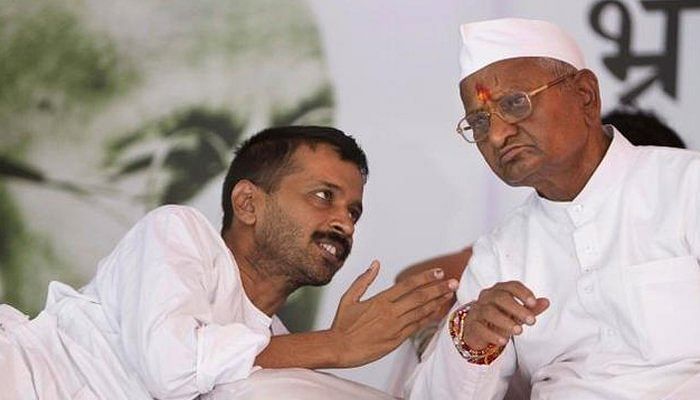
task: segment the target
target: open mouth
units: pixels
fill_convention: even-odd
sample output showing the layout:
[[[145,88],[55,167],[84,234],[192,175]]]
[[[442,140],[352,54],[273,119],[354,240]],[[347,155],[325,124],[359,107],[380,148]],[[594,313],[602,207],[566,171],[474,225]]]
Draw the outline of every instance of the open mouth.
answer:
[[[321,250],[324,257],[336,263],[342,263],[347,258],[350,248],[349,244],[345,238],[335,238],[324,235],[324,236],[316,239],[315,242]]]
[[[333,244],[322,243],[318,245],[328,253],[329,253],[335,257],[336,257],[339,252],[339,251],[336,246],[332,245]]]

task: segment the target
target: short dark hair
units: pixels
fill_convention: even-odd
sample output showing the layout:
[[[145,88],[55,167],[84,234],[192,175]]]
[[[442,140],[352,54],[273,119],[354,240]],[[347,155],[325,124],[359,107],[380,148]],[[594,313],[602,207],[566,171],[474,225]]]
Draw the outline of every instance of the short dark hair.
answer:
[[[300,145],[307,145],[313,149],[319,144],[326,144],[331,146],[335,149],[342,160],[354,163],[358,168],[364,182],[366,182],[369,172],[366,156],[354,138],[335,128],[320,126],[286,126],[265,129],[246,140],[237,150],[228,170],[223,186],[222,197],[223,219],[221,233],[225,232],[232,224],[233,216],[231,193],[236,184],[243,179],[249,180],[269,193],[274,192],[283,177],[294,171],[292,163],[292,155]]]
[[[635,108],[626,107],[616,109],[608,113],[602,117],[603,124],[613,124],[633,145],[649,145],[682,148],[686,148],[685,144],[675,131],[658,118],[653,112],[640,110]]]

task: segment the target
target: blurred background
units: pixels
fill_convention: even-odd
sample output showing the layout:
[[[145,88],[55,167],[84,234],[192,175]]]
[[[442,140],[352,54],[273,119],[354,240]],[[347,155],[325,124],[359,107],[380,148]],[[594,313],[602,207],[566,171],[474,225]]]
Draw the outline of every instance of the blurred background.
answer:
[[[459,23],[489,18],[512,16],[546,19],[562,25],[580,42],[590,68],[599,76],[605,111],[624,103],[653,111],[681,135],[691,149],[700,149],[700,112],[700,80],[693,66],[700,65],[700,0],[584,0],[573,2],[533,1],[290,0],[161,0],[0,0],[0,299],[33,315],[42,309],[49,280],[60,280],[79,287],[89,280],[99,260],[107,255],[126,230],[148,210],[166,203],[189,204],[203,211],[217,228],[220,224],[220,187],[234,147],[244,139],[268,125],[331,124],[356,137],[369,156],[371,174],[365,192],[365,213],[359,225],[353,253],[331,284],[323,289],[303,289],[294,294],[282,316],[293,331],[329,327],[339,299],[351,281],[375,259],[382,261],[382,270],[370,294],[388,287],[399,269],[423,258],[464,247],[493,226],[528,193],[528,189],[510,189],[493,177],[475,148],[457,137],[453,128],[463,113],[458,95]],[[333,373],[384,389],[396,358],[394,354],[367,366]]]

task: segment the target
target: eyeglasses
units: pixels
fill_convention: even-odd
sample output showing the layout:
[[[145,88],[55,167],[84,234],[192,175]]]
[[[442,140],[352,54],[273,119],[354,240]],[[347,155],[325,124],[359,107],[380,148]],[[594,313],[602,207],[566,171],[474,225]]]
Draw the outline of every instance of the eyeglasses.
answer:
[[[545,90],[554,86],[575,75],[575,73],[571,73],[559,77],[552,81],[528,92],[520,91],[516,91],[508,93],[494,102],[495,106],[492,111],[480,110],[468,114],[459,121],[456,128],[457,133],[464,138],[467,142],[474,143],[481,142],[487,138],[491,125],[492,113],[498,115],[501,119],[507,123],[512,124],[519,122],[529,117],[533,111],[532,98]]]

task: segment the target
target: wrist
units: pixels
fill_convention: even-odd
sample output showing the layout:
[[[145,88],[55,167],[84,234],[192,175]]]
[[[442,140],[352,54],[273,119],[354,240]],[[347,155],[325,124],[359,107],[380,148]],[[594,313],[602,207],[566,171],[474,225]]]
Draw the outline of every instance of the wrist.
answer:
[[[489,365],[501,354],[505,346],[499,346],[486,342],[482,345],[471,343],[479,347],[473,347],[464,339],[465,333],[465,321],[470,309],[472,302],[457,308],[454,312],[450,314],[448,322],[448,330],[458,353],[470,363],[480,365]]]
[[[331,368],[346,368],[348,365],[348,354],[347,342],[343,333],[337,330],[332,328],[318,332],[325,338],[326,348],[330,350],[331,355],[330,356],[333,367]]]

